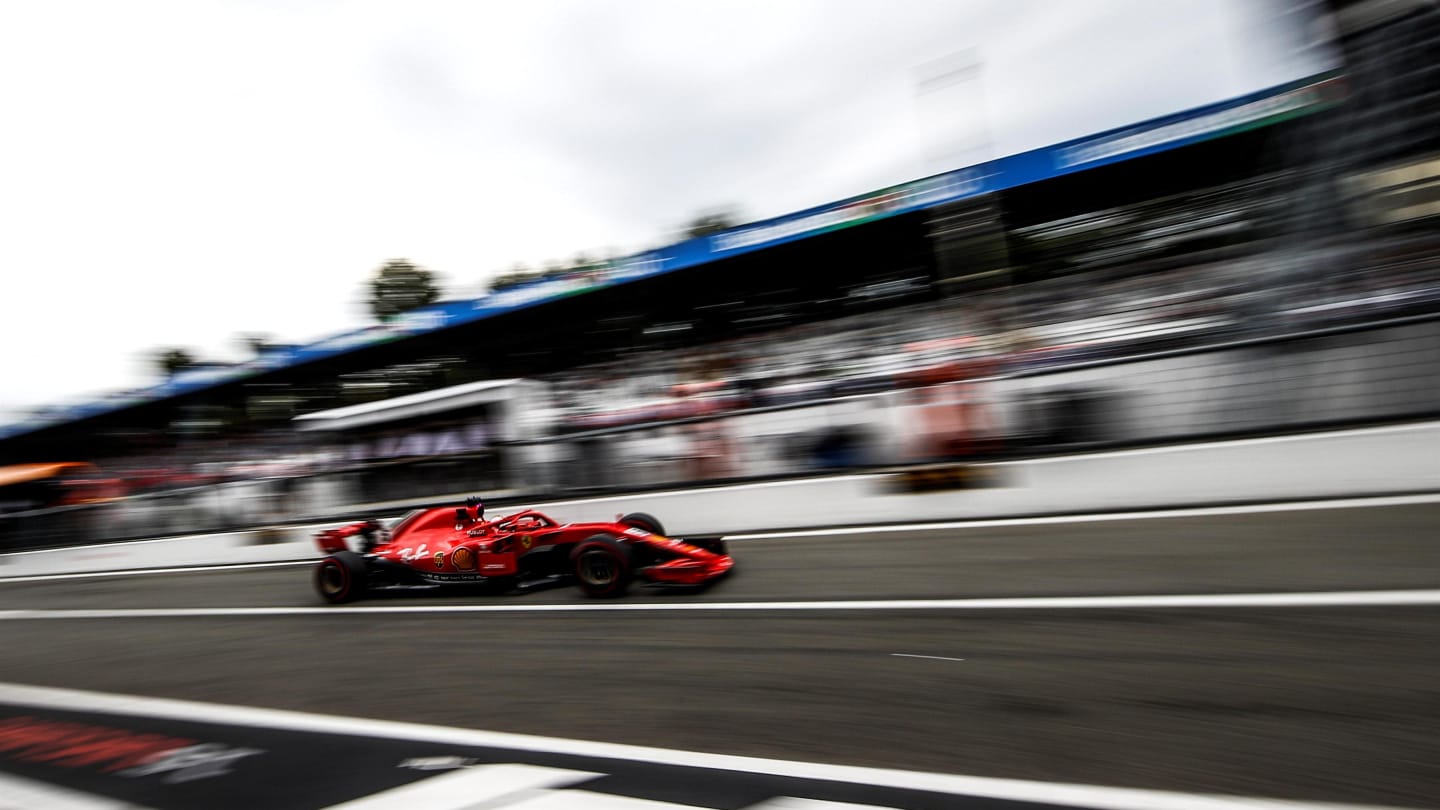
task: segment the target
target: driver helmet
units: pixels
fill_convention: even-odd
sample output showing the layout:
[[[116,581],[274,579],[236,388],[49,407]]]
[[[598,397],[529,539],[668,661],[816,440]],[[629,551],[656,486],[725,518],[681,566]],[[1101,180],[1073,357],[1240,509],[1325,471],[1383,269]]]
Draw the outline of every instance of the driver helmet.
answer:
[[[366,521],[360,532],[361,538],[361,553],[368,553],[378,546],[388,543],[390,539],[390,533],[379,520],[371,519]]]

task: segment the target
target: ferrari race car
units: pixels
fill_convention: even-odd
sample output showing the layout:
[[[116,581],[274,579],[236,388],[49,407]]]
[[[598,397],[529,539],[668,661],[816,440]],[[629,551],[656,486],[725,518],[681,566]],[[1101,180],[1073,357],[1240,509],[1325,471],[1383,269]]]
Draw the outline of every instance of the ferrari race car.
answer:
[[[314,538],[326,556],[317,565],[313,578],[318,594],[331,603],[351,602],[369,592],[405,589],[436,589],[448,586],[488,586],[495,591],[524,590],[573,582],[590,598],[620,597],[635,579],[657,585],[700,586],[724,576],[734,565],[722,537],[679,539],[667,537],[657,518],[641,513],[627,514],[610,523],[560,523],[537,511],[527,510],[492,520],[485,519],[483,506],[474,498],[463,507],[440,507],[413,511],[388,530],[373,519],[322,532]]]

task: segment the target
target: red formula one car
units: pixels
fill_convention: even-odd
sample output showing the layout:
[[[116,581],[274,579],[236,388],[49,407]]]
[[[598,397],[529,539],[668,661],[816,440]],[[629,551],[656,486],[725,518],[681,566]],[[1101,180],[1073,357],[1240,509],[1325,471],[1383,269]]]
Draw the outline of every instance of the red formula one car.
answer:
[[[321,596],[332,604],[352,601],[369,592],[402,589],[433,589],[449,586],[490,586],[494,591],[524,590],[573,582],[590,597],[622,596],[634,579],[657,585],[701,586],[727,574],[734,565],[722,537],[679,539],[667,537],[658,519],[642,513],[625,514],[613,523],[561,523],[531,509],[488,521],[483,506],[473,499],[462,507],[439,507],[412,512],[387,531],[379,522],[369,520],[317,534],[316,542],[327,555],[315,568],[314,583]]]

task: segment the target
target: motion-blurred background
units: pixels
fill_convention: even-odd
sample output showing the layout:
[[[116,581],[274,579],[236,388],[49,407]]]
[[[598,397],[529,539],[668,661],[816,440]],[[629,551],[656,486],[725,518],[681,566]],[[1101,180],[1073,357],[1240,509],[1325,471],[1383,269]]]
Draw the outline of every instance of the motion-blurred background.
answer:
[[[908,79],[924,137],[910,164],[934,173],[797,212],[753,221],[726,205],[694,215],[660,247],[515,267],[465,289],[446,289],[433,271],[405,258],[385,262],[365,283],[373,324],[296,344],[272,335],[250,335],[247,359],[208,363],[179,348],[154,352],[161,383],[25,411],[0,428],[0,548],[11,550],[338,517],[480,492],[496,502],[651,489],[1366,425],[1434,417],[1440,404],[1440,11],[1432,2],[1278,0],[1250,7],[1266,48],[1292,73],[1277,85],[1019,151],[1007,151],[983,120],[996,105],[1064,104],[1041,93],[997,99],[985,39],[915,61]],[[52,330],[6,352],[41,357],[62,332],[98,345],[128,338],[64,316],[65,301],[53,301]],[[183,310],[225,310],[228,301],[197,288],[168,302]],[[85,380],[88,368],[57,361],[50,374]]]

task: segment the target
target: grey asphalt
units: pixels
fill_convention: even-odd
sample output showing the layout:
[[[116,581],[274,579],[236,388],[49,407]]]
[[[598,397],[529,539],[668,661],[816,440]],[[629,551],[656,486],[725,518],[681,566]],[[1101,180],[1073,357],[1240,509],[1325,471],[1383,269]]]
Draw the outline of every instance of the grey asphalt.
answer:
[[[909,611],[527,614],[400,616],[330,616],[0,621],[0,680],[758,756],[1018,778],[1440,808],[1440,608],[1416,607],[992,612]],[[1440,588],[1439,506],[1398,507],[744,541],[734,543],[738,575],[709,592],[682,596],[636,593],[632,601],[842,599]],[[255,606],[315,606],[305,568],[0,585],[0,608]],[[403,597],[386,604],[579,602],[567,589],[516,596]]]

